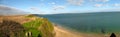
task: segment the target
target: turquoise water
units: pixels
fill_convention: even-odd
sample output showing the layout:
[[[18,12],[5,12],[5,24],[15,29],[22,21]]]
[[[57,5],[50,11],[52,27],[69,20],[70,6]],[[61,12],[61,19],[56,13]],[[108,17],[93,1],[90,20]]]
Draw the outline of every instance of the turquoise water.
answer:
[[[113,33],[117,32],[115,33],[120,32],[120,13],[118,12],[99,12],[97,13],[80,13],[66,14],[61,14],[47,15],[38,15],[46,18],[47,18],[51,21],[55,23],[59,24],[68,28],[73,29],[80,32],[86,32],[99,33],[110,33],[115,32]]]

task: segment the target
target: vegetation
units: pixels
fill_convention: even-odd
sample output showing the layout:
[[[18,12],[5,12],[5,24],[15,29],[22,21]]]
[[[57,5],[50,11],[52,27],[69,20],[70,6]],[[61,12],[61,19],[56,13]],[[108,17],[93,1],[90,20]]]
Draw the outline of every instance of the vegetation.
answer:
[[[41,21],[37,20],[33,21],[31,21],[23,24],[23,25],[26,29],[27,31],[25,32],[32,32],[33,36],[32,34],[33,37],[37,37],[39,33],[40,35],[41,33],[42,32],[38,30],[39,26],[41,25]]]
[[[35,15],[31,14],[29,15],[24,16],[26,17],[37,17]]]
[[[3,20],[3,23],[0,23],[0,37],[19,37],[17,36],[22,37],[26,36],[24,35],[24,31],[25,31],[23,26],[21,24],[14,21],[8,20]]]
[[[23,24],[23,25],[27,30],[27,32],[32,32],[33,36],[32,34],[32,37],[36,37],[41,35],[43,37],[53,37],[54,36],[52,32],[53,32],[53,27],[51,23],[46,19],[35,18],[37,19],[34,20]]]
[[[23,21],[24,23],[16,22],[16,21],[19,21],[19,20],[12,20],[11,22],[9,18],[9,21],[5,19],[5,21],[3,20],[3,22],[0,22],[0,37],[54,37],[54,29],[51,22],[50,22],[47,19],[44,18],[40,18],[32,15],[28,15],[23,18],[23,17],[22,18],[19,18],[20,20],[26,20],[27,22],[25,22]],[[16,19],[18,19],[17,17]],[[15,18],[14,18],[15,19]],[[26,20],[27,19],[27,20]],[[21,22],[22,22],[22,21]]]

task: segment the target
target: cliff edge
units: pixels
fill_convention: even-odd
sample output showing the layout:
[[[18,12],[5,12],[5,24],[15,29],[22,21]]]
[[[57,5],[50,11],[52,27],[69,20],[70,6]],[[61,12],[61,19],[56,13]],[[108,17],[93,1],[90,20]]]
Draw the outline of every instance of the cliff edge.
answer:
[[[0,16],[0,37],[54,37],[55,35],[54,28],[51,22],[45,18],[39,17],[37,17],[33,15],[25,15],[23,16],[19,15],[17,16]]]

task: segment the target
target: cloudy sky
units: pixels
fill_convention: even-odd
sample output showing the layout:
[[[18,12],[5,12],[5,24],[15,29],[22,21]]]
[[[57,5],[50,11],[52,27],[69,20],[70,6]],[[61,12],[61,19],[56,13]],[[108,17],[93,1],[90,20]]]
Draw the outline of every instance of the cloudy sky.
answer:
[[[16,8],[19,10],[21,10],[32,13],[37,14],[49,14],[64,13],[81,13],[92,12],[96,12],[111,11],[120,11],[120,0],[0,0],[0,5],[9,7]]]

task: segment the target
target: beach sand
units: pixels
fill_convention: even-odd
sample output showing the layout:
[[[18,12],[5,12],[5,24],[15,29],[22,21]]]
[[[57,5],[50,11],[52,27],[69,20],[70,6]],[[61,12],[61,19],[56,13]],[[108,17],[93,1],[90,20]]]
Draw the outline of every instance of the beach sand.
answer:
[[[69,30],[62,27],[56,26],[54,26],[55,31],[56,33],[55,37],[110,37],[107,35],[108,36],[104,35],[92,34],[80,33],[74,32]]]
[[[55,37],[82,37],[82,36],[71,32],[71,31],[65,29],[57,26],[54,27],[56,33]]]

